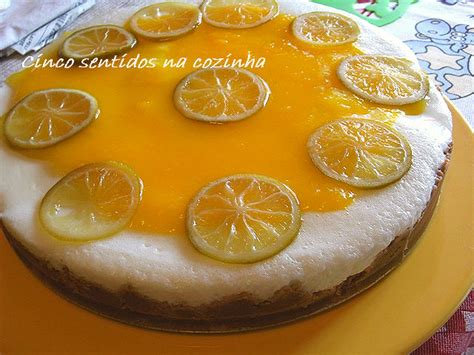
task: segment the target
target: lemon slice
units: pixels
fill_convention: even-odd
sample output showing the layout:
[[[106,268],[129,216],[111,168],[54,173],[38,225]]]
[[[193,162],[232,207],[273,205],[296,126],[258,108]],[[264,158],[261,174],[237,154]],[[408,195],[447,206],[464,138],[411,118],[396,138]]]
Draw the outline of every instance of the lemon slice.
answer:
[[[353,118],[337,120],[324,125],[316,130],[309,139],[308,148],[311,159],[322,172],[328,176],[354,186],[364,188],[375,188],[389,184],[401,178],[409,169],[411,165],[412,155],[411,148],[406,138],[394,129],[385,124],[370,120]]]
[[[39,213],[40,219],[46,230],[57,238],[70,241],[86,241],[108,237],[127,227],[136,211],[141,198],[142,185],[141,181],[133,171],[127,165],[117,162],[106,162],[86,165],[71,172],[63,178],[51,188],[42,200]]]
[[[295,37],[304,42],[312,45],[321,46],[336,46],[345,44],[355,42],[360,34],[360,30],[356,22],[345,16],[336,13],[326,12],[311,12],[299,16],[292,22],[292,30]]]
[[[284,184],[274,179],[262,176],[242,174],[228,177],[212,182],[201,190],[194,198],[189,206],[187,216],[187,226],[189,238],[198,250],[209,257],[225,262],[240,263],[246,263],[255,262],[273,256],[290,244],[300,230],[301,220],[298,200],[293,192]]]
[[[419,67],[409,60],[402,58],[380,55],[360,55],[347,58],[341,63],[337,72],[339,77],[346,87],[359,96],[363,98],[377,103],[391,105],[403,105],[415,102],[424,98],[427,94],[429,90],[429,84],[428,77]]]
[[[76,60],[88,59],[105,57],[117,54],[121,54],[126,52],[135,46],[136,40],[133,35],[122,27],[111,25],[101,25],[86,28],[78,31],[72,34],[64,40],[59,53],[62,57],[68,58],[72,58]]]
[[[258,111],[263,108],[267,101],[269,95],[269,91],[267,86],[263,80],[255,74],[243,69],[223,68],[221,69],[204,69],[196,71],[187,76],[178,84],[174,95],[175,105],[180,112],[185,116],[192,119],[209,122],[226,122],[242,120],[254,114]]]
[[[274,0],[207,0],[202,4],[203,17],[206,22],[217,27],[236,29],[250,28],[258,26],[267,22],[277,15],[279,10],[278,3]]]
[[[135,13],[130,20],[130,24],[132,31],[136,34],[147,38],[156,39],[168,39],[183,35],[191,31],[201,23],[202,14],[197,6],[191,4],[181,3],[164,2],[152,5],[144,8]]]
[[[99,111],[96,99],[88,93],[82,91],[69,89],[48,89],[50,90],[37,91],[25,97],[9,111],[4,122],[4,133],[9,143],[16,147],[27,148],[44,148],[55,144],[77,133],[92,122],[98,115]]]

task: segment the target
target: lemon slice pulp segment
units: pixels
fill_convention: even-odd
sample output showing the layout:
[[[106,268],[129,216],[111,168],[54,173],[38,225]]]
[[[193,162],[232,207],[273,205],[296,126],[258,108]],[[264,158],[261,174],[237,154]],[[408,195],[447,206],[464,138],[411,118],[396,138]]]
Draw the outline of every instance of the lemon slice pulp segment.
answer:
[[[201,252],[210,257],[221,261],[235,263],[246,263],[255,262],[273,256],[289,245],[298,233],[301,223],[299,204],[295,194],[284,184],[274,179],[256,175],[243,174],[228,177],[215,181],[206,186],[197,194],[188,207],[187,220],[188,235],[195,247]]]
[[[50,89],[34,92],[24,98],[9,111],[4,122],[4,133],[9,143],[16,147],[25,148],[44,148],[55,144],[77,133],[92,122],[98,115],[99,111],[96,99],[91,95],[83,91],[68,89]]]
[[[62,57],[71,58],[77,60],[107,57],[116,54],[121,54],[126,52],[135,46],[136,40],[132,34],[123,28],[115,25],[100,25],[86,28],[75,32],[65,39],[59,52]]]
[[[359,27],[355,21],[345,16],[336,13],[326,12],[311,12],[299,16],[292,22],[292,30],[295,37],[304,42],[312,45],[321,46],[338,46],[356,41],[360,33]]]
[[[350,185],[363,188],[374,188],[387,185],[401,178],[410,169],[412,158],[411,146],[403,135],[386,124],[371,120],[353,118],[355,119],[342,119],[331,122],[317,129],[310,137],[308,141],[308,148],[310,156],[315,165],[326,175],[333,178],[344,182]]]
[[[255,27],[267,22],[277,15],[279,10],[278,3],[274,0],[206,0],[202,6],[204,20],[211,25],[224,28],[239,29]]]
[[[268,88],[264,81],[254,73],[243,69],[223,68],[217,69],[204,69],[193,72],[182,80],[178,85],[175,91],[174,98],[176,108],[185,116],[192,119],[209,122],[226,122],[242,120],[254,114],[258,111],[263,108],[267,101],[269,94]]]
[[[110,236],[124,229],[130,222],[136,210],[141,199],[142,186],[141,181],[131,168],[122,163],[112,161],[101,163],[95,163],[83,166],[71,172],[63,178],[50,189],[42,200],[39,213],[40,219],[46,230],[58,239],[73,241],[85,241],[98,239]]]
[[[155,39],[169,39],[186,34],[191,31],[201,23],[202,14],[197,6],[191,4],[171,2],[164,2],[155,4],[144,8],[136,12],[130,19],[130,24],[132,31],[138,35],[148,38]]]
[[[429,83],[428,76],[414,63],[404,58],[395,57],[380,55],[360,55],[346,58],[340,65],[337,72],[340,79],[346,87],[357,95],[363,98],[377,103],[391,105],[403,105],[415,102],[424,98],[427,94],[429,90]]]

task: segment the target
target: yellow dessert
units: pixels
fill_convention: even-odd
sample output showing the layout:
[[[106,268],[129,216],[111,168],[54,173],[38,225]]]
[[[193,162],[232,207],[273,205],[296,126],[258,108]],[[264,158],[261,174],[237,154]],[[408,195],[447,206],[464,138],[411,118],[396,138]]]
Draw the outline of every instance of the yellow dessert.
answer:
[[[411,166],[412,153],[410,145],[406,138],[394,129],[374,120],[353,119],[341,119],[324,125],[318,128],[308,141],[308,150],[313,161],[320,170],[329,176],[353,186],[365,188],[378,188],[394,182],[401,178]]]
[[[355,21],[342,15],[328,12],[314,12],[312,13],[304,14],[293,21],[292,28],[293,34],[302,41],[308,44],[316,46],[336,46],[344,44],[351,43],[356,41],[360,33],[359,27]]]
[[[95,163],[86,165],[72,171],[52,187],[42,200],[39,211],[39,215],[43,226],[53,235],[57,238],[69,241],[86,241],[108,237],[127,227],[136,210],[141,198],[142,188],[142,182],[131,169],[122,163],[111,161],[104,163]]]
[[[170,3],[166,2],[151,5],[136,12],[131,18],[129,22],[133,32],[142,37],[158,40],[166,40],[183,35],[191,31],[200,24],[202,16],[198,8],[194,5],[182,3]]]
[[[297,235],[301,225],[301,218],[298,200],[294,193],[286,186],[277,180],[267,177],[249,174],[241,174],[223,178],[213,182],[206,186],[194,197],[189,206],[187,216],[187,229],[191,240],[197,249],[209,256],[222,261],[245,263],[255,262],[275,255],[287,246]]]
[[[119,26],[107,25],[95,26],[77,31],[64,40],[60,50],[61,57],[69,58],[79,60],[85,58],[106,57],[112,54],[120,54],[132,48],[136,43],[135,37],[130,33]],[[106,37],[106,41],[102,40]]]
[[[258,26],[269,21],[278,13],[279,7],[276,0],[248,0],[244,1],[228,0],[205,0],[202,5],[201,9],[203,13],[203,17],[206,22],[217,27],[237,29],[250,28]]]
[[[99,114],[98,104],[95,98],[89,94],[78,90],[58,88],[60,89],[49,89],[35,92],[27,96],[14,106],[6,116],[4,123],[4,133],[10,144],[17,147],[35,149],[47,147],[58,143],[79,132],[93,121]]]
[[[99,24],[74,33],[47,50],[23,72],[9,78],[13,106],[3,124],[6,139],[1,142],[0,154],[10,168],[0,172],[0,191],[5,197],[5,212],[0,211],[14,247],[48,279],[82,305],[129,323],[161,329],[208,331],[240,330],[286,321],[331,307],[361,292],[392,270],[409,252],[431,216],[449,156],[449,120],[439,95],[404,46],[351,16],[345,16],[309,2],[262,0],[206,0],[199,7],[182,3],[159,3],[140,10],[135,5],[112,21],[125,27]]]

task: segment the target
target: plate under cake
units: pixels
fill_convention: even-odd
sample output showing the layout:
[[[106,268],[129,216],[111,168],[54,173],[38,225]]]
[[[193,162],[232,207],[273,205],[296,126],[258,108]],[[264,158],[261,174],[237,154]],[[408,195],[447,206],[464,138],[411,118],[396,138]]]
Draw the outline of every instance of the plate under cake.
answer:
[[[32,91],[57,86],[83,89],[98,98],[101,113],[96,122],[79,134],[53,147],[33,152],[13,148],[2,138],[0,142],[0,176],[1,220],[6,236],[23,261],[47,284],[72,301],[99,314],[131,324],[155,329],[185,332],[228,332],[255,329],[289,322],[330,308],[356,295],[380,280],[404,259],[423,232],[434,211],[451,151],[451,115],[441,95],[431,81],[429,94],[422,103],[401,108],[393,124],[409,141],[413,155],[411,168],[401,179],[383,188],[371,190],[353,189],[322,175],[306,181],[292,163],[299,152],[305,157],[300,166],[312,166],[304,146],[311,130],[332,119],[393,109],[363,101],[343,88],[333,70],[344,57],[362,53],[398,56],[414,61],[415,57],[403,43],[380,30],[354,17],[362,32],[356,42],[329,53],[299,47],[288,38],[292,16],[313,11],[334,11],[323,6],[304,1],[279,1],[280,15],[259,27],[243,30],[221,30],[202,23],[193,33],[169,42],[139,42],[132,52],[147,55],[177,57],[188,53],[218,57],[230,52],[266,56],[266,67],[252,69],[266,80],[271,92],[266,108],[244,121],[215,126],[182,118],[172,105],[172,92],[181,79],[192,71],[192,67],[160,69],[140,70],[41,69],[17,74],[8,80],[9,89],[3,88],[1,95],[11,104]],[[186,204],[205,182],[236,173],[257,173],[275,177],[292,187],[300,199],[303,214],[300,232],[289,246],[270,258],[250,264],[232,264],[213,260],[196,250],[185,235],[184,218]],[[85,163],[110,159],[123,160],[135,169],[144,181],[144,200],[130,228],[106,239],[84,243],[59,241],[49,234],[38,220],[38,207],[44,195],[65,173]],[[189,130],[186,140],[196,143],[196,151],[214,155],[215,160],[203,158],[171,143],[183,129]],[[114,23],[122,25],[140,6],[134,6],[94,20],[94,24]],[[221,152],[225,146],[216,135],[216,129],[225,135],[236,152]],[[305,124],[281,128],[286,119],[302,120]],[[270,137],[257,144],[251,139],[263,133]],[[268,155],[282,146],[289,147],[274,158]],[[152,184],[151,180],[164,186],[165,192]],[[156,116],[156,124],[143,121]],[[322,185],[316,195],[314,181]],[[161,139],[164,151],[155,144]],[[161,162],[163,153],[172,156]],[[173,124],[163,124],[168,118]]]

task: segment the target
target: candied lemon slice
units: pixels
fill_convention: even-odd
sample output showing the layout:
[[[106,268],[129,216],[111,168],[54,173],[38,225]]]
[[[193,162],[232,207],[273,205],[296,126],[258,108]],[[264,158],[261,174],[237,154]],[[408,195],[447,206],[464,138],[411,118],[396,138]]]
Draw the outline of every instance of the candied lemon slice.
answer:
[[[429,88],[429,83],[428,76],[414,63],[404,58],[395,57],[380,55],[360,55],[346,58],[340,65],[337,72],[339,77],[346,87],[359,96],[366,99],[377,103],[391,105],[403,105],[415,102],[422,99],[427,95]]]
[[[9,143],[16,147],[27,148],[44,148],[55,144],[77,133],[92,122],[98,115],[99,111],[96,99],[88,93],[82,91],[69,89],[48,89],[50,90],[37,91],[25,97],[9,111],[4,122],[4,133]]]
[[[187,76],[178,84],[174,95],[175,105],[180,112],[186,117],[197,120],[211,122],[226,122],[242,120],[254,114],[258,111],[263,108],[267,101],[269,95],[269,91],[265,82],[255,74],[243,69],[224,68],[220,69],[204,69],[196,71]]]
[[[274,0],[207,0],[202,4],[203,17],[206,22],[217,27],[239,29],[255,27],[267,22],[277,15],[279,10],[278,3]]]
[[[127,227],[136,211],[141,198],[142,185],[140,179],[129,167],[122,163],[113,161],[101,163],[95,163],[83,166],[69,173],[51,188],[42,200],[39,213],[40,219],[45,229],[57,238],[70,241],[86,241],[108,237]]]
[[[158,39],[169,39],[186,34],[191,31],[201,23],[202,14],[197,6],[191,4],[181,3],[165,2],[155,4],[144,8],[135,13],[130,20],[130,24],[132,31],[136,34],[147,38]]]
[[[308,141],[308,148],[311,159],[322,172],[328,176],[354,186],[364,188],[375,188],[389,184],[401,178],[409,169],[411,165],[412,154],[410,145],[404,136],[394,129],[385,124],[372,120],[352,118],[354,119],[342,119],[331,122],[317,129],[310,137]]]
[[[311,12],[299,16],[292,22],[292,30],[295,37],[304,42],[312,45],[323,46],[338,46],[356,41],[360,33],[360,30],[356,22],[345,16],[336,13],[328,12]]]
[[[284,184],[274,179],[262,176],[243,174],[228,177],[212,182],[201,190],[194,198],[189,206],[187,216],[187,226],[189,238],[199,251],[212,258],[226,262],[239,263],[246,263],[255,262],[273,256],[289,245],[298,233],[301,223],[299,204],[295,194]]]
[[[60,49],[59,53],[62,57],[75,59],[75,60],[98,58],[110,56],[116,54],[121,54],[126,52],[135,46],[136,40],[133,34],[121,27],[113,25],[100,25],[86,28],[75,32],[65,39]]]

